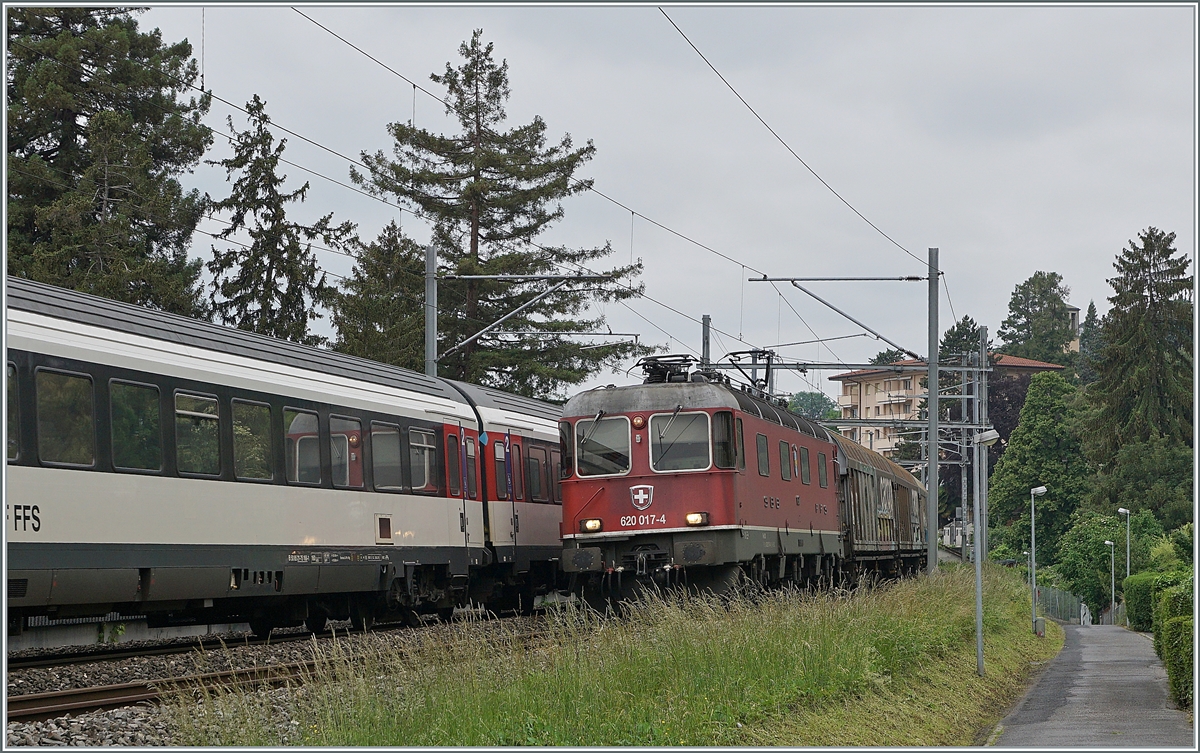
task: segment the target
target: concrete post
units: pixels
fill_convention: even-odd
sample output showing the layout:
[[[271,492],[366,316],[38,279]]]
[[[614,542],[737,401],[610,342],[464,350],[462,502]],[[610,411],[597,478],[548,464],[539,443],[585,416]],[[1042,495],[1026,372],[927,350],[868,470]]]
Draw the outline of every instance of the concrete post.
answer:
[[[937,568],[937,534],[938,512],[938,461],[939,455],[938,432],[938,395],[939,323],[938,319],[939,287],[938,248],[928,248],[928,401],[928,447],[927,502],[926,508],[927,520],[927,573],[933,573]]]
[[[989,546],[988,469],[989,450],[985,447],[982,456],[982,469],[977,493],[980,497],[980,527],[982,538],[982,550],[984,558],[988,558]],[[976,418],[976,424],[985,426],[989,424],[988,409],[988,373],[980,370],[977,374],[976,388],[978,411]],[[989,361],[987,346],[988,331],[986,326],[979,326],[980,342],[979,365],[981,369],[987,368]]]
[[[435,248],[431,245],[426,247],[425,268],[425,374],[432,377],[437,377],[437,291],[436,268],[436,253]]]

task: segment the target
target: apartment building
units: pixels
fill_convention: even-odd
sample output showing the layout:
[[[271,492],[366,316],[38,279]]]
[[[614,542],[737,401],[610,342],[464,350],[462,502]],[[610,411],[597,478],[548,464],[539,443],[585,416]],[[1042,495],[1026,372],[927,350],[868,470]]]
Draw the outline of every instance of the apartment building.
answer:
[[[868,369],[848,372],[830,377],[830,381],[842,382],[837,402],[844,418],[878,419],[881,424],[877,427],[837,427],[842,435],[886,456],[892,456],[905,429],[895,425],[887,425],[887,421],[919,420],[919,405],[924,396],[920,384],[923,374],[916,372],[898,373],[884,369]],[[991,354],[995,362],[990,380],[1050,370],[1062,370],[1064,366],[1003,354]],[[918,365],[923,362],[911,359],[895,362],[902,365]]]

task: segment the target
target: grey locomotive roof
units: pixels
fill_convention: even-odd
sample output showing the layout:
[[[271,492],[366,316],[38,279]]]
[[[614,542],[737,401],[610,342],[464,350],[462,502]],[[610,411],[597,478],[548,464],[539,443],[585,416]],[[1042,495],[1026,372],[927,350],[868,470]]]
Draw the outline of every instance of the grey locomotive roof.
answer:
[[[562,416],[562,406],[508,393],[492,388],[453,380],[449,380],[457,387],[463,391],[476,406],[509,411],[545,419],[556,422]]]
[[[609,388],[598,388],[581,393],[571,398],[564,407],[562,414],[572,416],[593,415],[602,409],[609,413],[625,413],[639,411],[653,412],[674,410],[678,404],[684,409],[711,408],[726,408],[740,410],[819,439],[829,441],[830,434],[822,427],[781,408],[777,408],[758,398],[717,382],[664,382]]]
[[[120,302],[10,276],[7,281],[7,303],[10,308],[145,337],[363,381],[441,398],[458,403],[466,403],[465,397],[446,382],[417,372],[364,359]]]

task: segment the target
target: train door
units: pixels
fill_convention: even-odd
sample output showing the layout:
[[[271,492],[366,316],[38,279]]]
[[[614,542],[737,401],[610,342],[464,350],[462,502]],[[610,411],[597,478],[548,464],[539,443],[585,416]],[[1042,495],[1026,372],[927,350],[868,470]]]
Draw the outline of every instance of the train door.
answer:
[[[469,468],[467,450],[467,440],[473,442],[473,438],[468,437],[460,423],[448,421],[446,426],[445,463],[448,498],[455,500],[447,521],[448,535],[451,541],[461,538],[463,548],[469,548],[471,543],[468,499],[471,491],[468,475]]]
[[[492,461],[488,476],[495,481],[488,487],[494,490],[487,501],[489,516],[489,540],[495,548],[497,560],[501,562],[512,562],[520,525],[516,501],[520,494],[520,483],[515,477],[517,469],[514,465],[520,451],[520,437],[507,432],[491,437],[490,455]]]

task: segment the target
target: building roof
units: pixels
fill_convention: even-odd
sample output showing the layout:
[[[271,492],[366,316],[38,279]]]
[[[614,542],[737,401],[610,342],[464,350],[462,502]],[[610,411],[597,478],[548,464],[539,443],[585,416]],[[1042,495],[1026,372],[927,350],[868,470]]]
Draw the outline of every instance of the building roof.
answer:
[[[1062,370],[1064,366],[1006,354],[992,352],[988,354],[994,359],[994,366],[1003,369],[1021,369],[1033,371],[1050,370]],[[848,372],[829,377],[829,381],[848,381],[868,376],[889,375],[914,372],[896,372],[882,366],[877,369],[867,369]],[[894,365],[912,366],[925,364],[923,360],[907,359],[894,362]]]

